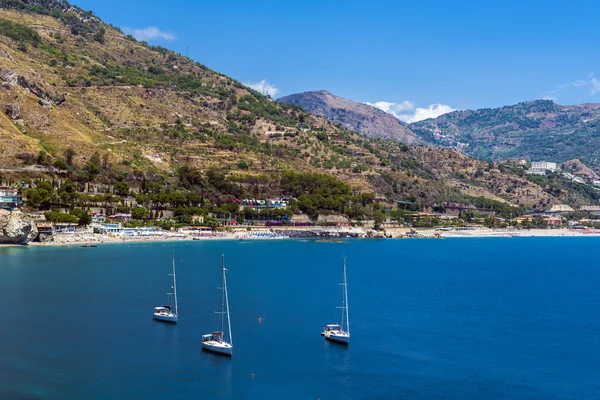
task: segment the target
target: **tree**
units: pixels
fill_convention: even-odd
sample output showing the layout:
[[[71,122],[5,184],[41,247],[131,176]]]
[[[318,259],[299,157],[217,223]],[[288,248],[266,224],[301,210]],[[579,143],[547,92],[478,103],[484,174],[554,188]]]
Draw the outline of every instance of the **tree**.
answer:
[[[148,209],[141,207],[137,208],[134,208],[131,212],[133,218],[137,220],[143,220],[148,218],[149,213]]]
[[[65,161],[61,159],[56,159],[53,164],[55,168],[62,169],[67,169],[67,165]]]
[[[50,160],[49,160],[47,152],[44,150],[40,150],[38,154],[37,160],[37,164],[39,165],[48,166],[50,165]]]
[[[75,152],[73,148],[70,147],[66,149],[64,153],[65,159],[65,161],[67,165],[72,167],[73,165],[73,159],[76,153]]]
[[[114,186],[114,189],[117,194],[121,196],[126,196],[129,192],[129,187],[128,183],[124,181],[119,181],[121,182],[117,182]]]
[[[95,34],[94,33],[93,39],[98,42],[102,44],[104,44],[105,40],[105,29],[102,25]]]
[[[97,167],[99,167],[101,166],[100,161],[100,155],[97,151],[93,153],[94,154],[90,157],[90,161],[89,162],[93,165]]]
[[[106,152],[102,157],[102,166],[105,170],[108,166],[108,163],[110,155],[110,153]]]
[[[85,226],[89,225],[92,221],[92,219],[90,215],[86,212],[83,212],[80,216],[78,221],[78,225],[81,226]]]
[[[90,159],[86,164],[84,168],[87,174],[87,179],[88,181],[92,181],[96,175],[98,175],[100,171],[100,156],[98,152],[94,152]]]
[[[380,211],[376,211],[373,213],[374,223],[374,228],[378,230],[381,228],[381,224],[384,222],[386,217],[384,213]]]

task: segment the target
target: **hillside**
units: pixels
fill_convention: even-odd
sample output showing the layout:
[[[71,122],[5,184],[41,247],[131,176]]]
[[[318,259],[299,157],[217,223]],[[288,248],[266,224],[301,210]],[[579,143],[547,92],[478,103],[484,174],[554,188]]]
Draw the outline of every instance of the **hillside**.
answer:
[[[310,113],[318,115],[332,122],[341,124],[345,128],[355,131],[369,138],[391,139],[410,144],[422,144],[423,142],[408,128],[407,124],[400,121],[390,114],[372,106],[344,99],[324,90],[293,94],[277,100],[282,103],[301,106]]]
[[[571,106],[562,106],[548,100],[539,100],[493,109],[456,111],[439,117],[411,124],[410,128],[423,139],[436,145],[457,148],[476,158],[495,160],[514,158],[520,158],[532,161],[546,160],[560,163],[576,158],[600,172],[600,108],[600,104],[586,104]]]
[[[6,181],[45,176],[32,170],[8,171],[4,167],[28,167],[36,165],[47,169],[46,178],[54,178],[51,165],[61,170],[60,179],[70,178],[76,188],[36,199],[37,206],[46,208],[77,204],[83,206],[107,202],[73,194],[73,190],[110,191],[125,196],[130,190],[144,195],[135,200],[156,211],[168,206],[180,213],[207,212],[224,213],[222,206],[247,197],[261,198],[288,194],[301,198],[295,209],[314,215],[324,212],[371,218],[378,209],[359,195],[372,192],[391,200],[409,201],[420,205],[446,201],[474,203],[512,213],[531,207],[542,207],[567,201],[575,205],[596,202],[589,195],[549,189],[508,170],[502,171],[486,162],[474,160],[454,150],[405,145],[396,141],[367,138],[294,105],[275,102],[231,78],[169,50],[139,42],[90,14],[59,0],[2,0],[0,14],[0,106],[4,112],[0,120],[0,180]],[[381,112],[367,106],[374,118]],[[399,132],[411,132],[398,122]]]

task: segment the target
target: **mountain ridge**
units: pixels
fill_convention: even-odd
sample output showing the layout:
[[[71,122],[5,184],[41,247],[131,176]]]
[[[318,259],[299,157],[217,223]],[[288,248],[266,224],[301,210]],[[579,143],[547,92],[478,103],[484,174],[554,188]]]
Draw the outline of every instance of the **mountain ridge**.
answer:
[[[293,104],[301,106],[309,112],[323,117],[328,120],[360,133],[367,138],[393,139],[408,144],[423,144],[422,140],[413,133],[406,123],[399,120],[392,115],[370,105],[349,100],[337,96],[326,90],[318,90],[299,93],[281,97],[276,101],[288,104]]]
[[[423,139],[435,145],[460,149],[473,157],[495,161],[511,158],[521,158],[531,161],[547,160],[561,163],[577,157],[597,171],[600,167],[600,103],[586,103],[578,105],[559,105],[550,100],[536,100],[497,108],[455,111],[436,118],[410,124],[410,128]]]

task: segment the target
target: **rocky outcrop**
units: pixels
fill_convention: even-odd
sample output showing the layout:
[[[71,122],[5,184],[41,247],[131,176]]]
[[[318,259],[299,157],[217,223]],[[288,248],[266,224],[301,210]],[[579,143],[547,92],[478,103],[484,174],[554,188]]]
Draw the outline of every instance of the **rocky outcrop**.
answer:
[[[0,70],[0,78],[4,81],[5,85],[12,86],[19,86],[27,90],[40,99],[40,104],[45,107],[62,104],[66,99],[65,95],[45,83],[43,79],[37,76],[27,77],[20,75],[12,69],[5,68]]]
[[[20,107],[18,104],[6,104],[6,113],[11,119],[15,120],[19,119],[21,114]]]
[[[0,209],[0,244],[26,244],[38,237],[38,231],[35,222],[19,210],[8,211]]]
[[[18,75],[15,71],[14,71],[10,69],[6,68],[0,70],[0,79],[1,79],[8,85],[13,86],[17,85]]]
[[[566,161],[562,165],[562,169],[571,173],[574,175],[580,176],[594,181],[600,179],[598,175],[590,168],[584,164],[580,159],[576,159]]]
[[[345,217],[340,215],[328,215],[320,214],[317,219],[317,223],[345,223],[349,222],[348,218]]]

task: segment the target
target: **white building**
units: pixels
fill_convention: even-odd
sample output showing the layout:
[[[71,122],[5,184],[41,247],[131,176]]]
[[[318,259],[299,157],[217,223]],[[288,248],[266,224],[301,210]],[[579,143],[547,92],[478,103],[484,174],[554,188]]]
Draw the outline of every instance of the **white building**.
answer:
[[[532,162],[531,164],[531,168],[534,169],[542,170],[555,171],[557,168],[557,164],[553,162]]]
[[[552,214],[557,214],[574,212],[574,209],[568,205],[562,204],[558,204],[560,205],[554,205],[548,210],[545,212]]]
[[[553,172],[557,170],[557,164],[553,162],[545,162],[541,161],[543,162],[532,162],[531,164],[531,168],[526,172],[530,174],[541,175],[545,174],[548,171]]]

